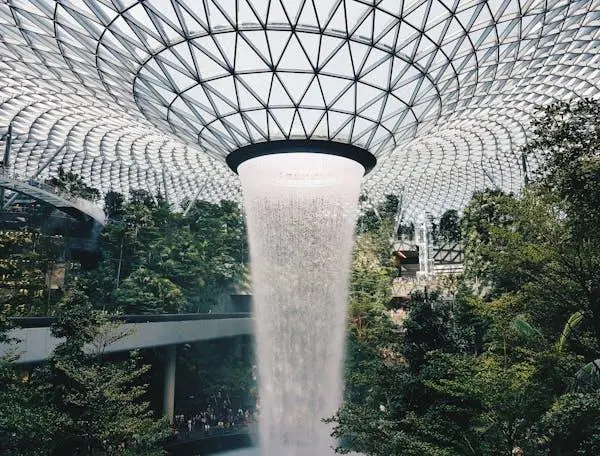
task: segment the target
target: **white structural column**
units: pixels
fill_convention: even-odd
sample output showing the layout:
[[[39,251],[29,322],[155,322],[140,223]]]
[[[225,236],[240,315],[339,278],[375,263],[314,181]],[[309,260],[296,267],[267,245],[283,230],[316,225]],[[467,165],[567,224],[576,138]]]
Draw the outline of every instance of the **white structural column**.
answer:
[[[163,402],[163,415],[168,417],[171,424],[173,423],[174,415],[175,390],[176,372],[176,345],[170,345],[165,348],[165,362],[164,379]]]

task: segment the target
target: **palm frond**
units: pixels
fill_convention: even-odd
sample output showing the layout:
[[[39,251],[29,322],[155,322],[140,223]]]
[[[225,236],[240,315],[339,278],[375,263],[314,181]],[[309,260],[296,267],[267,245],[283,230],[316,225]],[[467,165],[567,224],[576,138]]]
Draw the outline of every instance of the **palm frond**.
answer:
[[[581,311],[577,311],[570,316],[565,325],[562,332],[558,342],[556,345],[556,349],[558,353],[562,353],[564,350],[570,338],[572,333],[581,323],[583,321],[584,315]]]

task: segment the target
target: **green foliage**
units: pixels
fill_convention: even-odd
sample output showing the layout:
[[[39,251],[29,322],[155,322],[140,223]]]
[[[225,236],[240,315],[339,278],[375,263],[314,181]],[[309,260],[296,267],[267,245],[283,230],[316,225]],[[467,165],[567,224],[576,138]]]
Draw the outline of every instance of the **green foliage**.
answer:
[[[584,99],[573,103],[557,102],[540,110],[540,114],[533,124],[533,133],[525,148],[525,153],[543,157],[541,165],[536,171],[536,181],[559,200],[564,203],[563,210],[577,222],[572,228],[587,237],[590,229],[595,229],[600,221],[600,211],[598,205],[600,198],[600,102],[590,99]]]
[[[460,218],[457,210],[451,209],[445,212],[441,217],[439,223],[439,229],[438,227],[439,236],[443,241],[453,243],[459,242],[461,234],[460,231]]]
[[[337,436],[342,439],[341,452],[358,451],[368,455],[439,455],[508,456],[517,445],[528,455],[543,456],[592,455],[600,453],[600,367],[600,212],[600,103],[585,100],[571,104],[556,104],[542,110],[524,152],[546,157],[535,180],[521,195],[509,195],[495,189],[476,193],[464,212],[460,225],[465,252],[465,275],[452,300],[440,301],[431,295],[414,295],[404,326],[392,332],[383,304],[366,308],[360,334],[351,320],[346,402],[335,418]],[[359,268],[353,274],[363,275]]]
[[[587,393],[570,393],[559,397],[543,418],[543,426],[546,431],[542,441],[544,447],[549,448],[552,455],[563,456],[571,455],[584,456],[600,454],[600,392],[594,391]]]
[[[104,200],[104,211],[109,218],[115,220],[120,220],[123,215],[125,200],[124,196],[120,193],[112,191],[106,193]]]
[[[54,438],[58,448],[73,455],[132,455],[157,456],[163,454],[160,443],[168,434],[168,424],[163,420],[155,420],[147,402],[142,399],[148,388],[142,381],[151,366],[141,364],[138,354],[132,352],[126,360],[113,359],[108,362],[104,351],[107,345],[127,335],[110,322],[106,315],[94,309],[85,294],[74,290],[64,297],[51,331],[55,337],[64,337],[65,341],[56,348],[50,360],[32,375],[31,382],[43,391],[49,403],[66,418],[66,422],[57,432]]]
[[[144,268],[140,268],[135,271],[125,280],[124,280],[119,288],[116,296],[118,307],[126,314],[143,314],[176,313],[185,305],[185,298],[180,288],[169,280],[150,270]]]
[[[404,323],[405,334],[404,339],[403,354],[411,369],[416,372],[420,371],[426,359],[428,353],[438,350],[452,349],[453,343],[450,322],[451,317],[448,306],[434,295],[430,296],[416,292],[413,296],[411,302],[411,310],[409,316]]]
[[[62,243],[60,237],[44,235],[38,231],[28,230],[0,230],[0,313],[6,316],[31,315],[42,315],[48,312],[50,306],[55,303],[61,294],[60,290],[51,293],[47,288],[46,279],[47,272],[55,263],[64,263],[62,256]]]
[[[64,289],[47,291],[46,270],[65,256],[61,239],[43,235],[37,231],[0,231],[0,343],[9,342],[6,332],[11,326],[6,317],[29,315],[54,315],[58,318],[52,328],[53,336],[65,338],[48,362],[27,373],[12,365],[13,359],[0,360],[0,454],[13,456],[48,455],[162,455],[162,439],[170,432],[165,420],[156,420],[147,403],[149,370],[138,355],[106,355],[106,347],[125,336],[121,327],[105,313],[150,313],[206,311],[214,305],[220,294],[228,293],[246,272],[247,250],[243,216],[237,204],[226,201],[216,204],[199,201],[193,203],[185,215],[174,211],[160,195],[154,196],[145,191],[133,191],[127,202],[119,193],[109,192],[105,199],[105,207],[111,219],[100,237],[100,261],[68,275]],[[178,378],[185,387],[180,389],[199,398],[220,391],[231,398],[246,401],[252,389],[251,360],[233,356],[224,358],[216,351],[206,360],[202,348],[179,359]],[[85,198],[95,198],[96,192],[88,192],[79,177],[62,171],[50,184]],[[215,391],[204,390],[208,381]]]
[[[180,413],[196,413],[210,405],[217,409],[221,408],[225,400],[232,409],[244,408],[256,401],[257,387],[256,382],[253,378],[253,357],[245,353],[248,347],[242,347],[248,343],[243,337],[236,337],[205,342],[184,347],[180,352],[178,359],[178,381],[176,387],[176,402]],[[187,374],[181,376],[182,371]]]
[[[86,278],[90,295],[106,309],[130,312],[166,311],[171,312],[190,312],[206,311],[216,303],[219,295],[226,292],[243,279],[246,268],[247,250],[244,220],[239,206],[235,202],[223,201],[217,204],[200,201],[194,202],[184,216],[171,210],[168,204],[160,197],[154,198],[145,191],[132,191],[130,200],[122,205],[118,211],[118,218],[105,228],[101,237],[102,258],[95,271],[91,271]],[[144,306],[142,297],[136,297],[137,292],[149,294],[150,304]],[[162,306],[154,300],[165,296],[168,300]],[[149,285],[151,289],[144,291],[139,288]]]
[[[55,434],[65,425],[66,417],[50,404],[45,403],[45,398],[35,386],[28,382],[23,373],[18,371],[11,363],[9,359],[0,359],[0,454],[10,456],[51,455],[53,450],[59,446],[55,439]]]
[[[370,208],[364,211],[360,216],[357,223],[357,229],[358,233],[367,233],[376,231],[383,225],[387,225],[391,235],[396,233],[393,233],[399,208],[400,201],[397,195],[389,194],[384,196],[384,200],[375,207]],[[361,197],[361,201],[366,201],[366,197]]]
[[[86,184],[82,177],[75,173],[69,171],[65,171],[63,167],[59,167],[57,175],[46,180],[46,184],[50,185],[60,190],[68,193],[69,195],[83,198],[92,201],[96,201],[101,196],[98,190]]]
[[[569,340],[572,334],[583,321],[584,319],[584,315],[581,311],[577,311],[571,315],[565,325],[558,342],[556,348],[559,353],[562,353],[566,348]]]

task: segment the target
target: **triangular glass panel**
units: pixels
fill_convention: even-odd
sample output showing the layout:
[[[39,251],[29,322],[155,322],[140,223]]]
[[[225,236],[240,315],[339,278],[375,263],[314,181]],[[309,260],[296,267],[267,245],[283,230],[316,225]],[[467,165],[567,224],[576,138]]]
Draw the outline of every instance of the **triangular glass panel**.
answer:
[[[383,90],[389,90],[392,65],[393,58],[390,56],[389,58],[379,65],[372,69],[361,77],[361,82],[373,85],[382,89]]]
[[[216,31],[220,28],[225,28],[235,26],[235,19],[227,16],[226,12],[236,12],[235,0],[205,0],[203,2],[207,9],[208,15],[208,20],[211,30]]]
[[[334,54],[331,58],[321,69],[322,72],[342,76],[349,79],[353,79],[354,75],[349,47],[348,43],[343,43],[342,47]]]
[[[291,33],[287,31],[269,30],[265,33],[267,33],[267,38],[271,56],[271,60],[273,67],[276,67],[291,37]]]
[[[371,49],[371,47],[364,44],[356,42],[351,40],[349,41],[350,49],[352,56],[352,60],[355,73],[358,74],[363,67]]]
[[[324,28],[328,21],[334,7],[337,1],[338,0],[310,0],[313,2],[315,10],[317,14],[320,28]]]
[[[373,100],[377,98],[377,96],[381,94],[381,90],[359,82],[357,85],[357,92],[356,96],[357,98],[356,102],[357,106],[357,111],[359,112],[367,105]]]
[[[325,102],[322,94],[320,85],[318,80],[315,76],[310,84],[301,102],[301,106],[313,107],[321,109],[325,109]]]
[[[329,127],[329,134],[332,138],[345,126],[353,121],[353,116],[345,113],[342,113],[331,110],[327,111]]]
[[[239,33],[239,37],[238,40],[245,40],[248,45],[253,48],[255,53],[264,60],[269,63],[271,62],[269,47],[266,34],[264,31],[245,31]]]
[[[294,104],[298,105],[300,102],[304,94],[315,77],[315,75],[311,73],[299,73],[281,72],[277,72],[277,75],[291,96]]]
[[[352,132],[354,124],[354,119],[352,119],[352,120],[348,122],[343,126],[339,130],[333,137],[332,139],[336,141],[343,142],[350,142],[352,136]]]
[[[297,23],[299,25],[310,27],[317,29],[319,26],[317,17],[314,5],[313,0],[306,0],[302,9],[299,17]]]
[[[268,112],[268,117],[267,117],[269,129],[269,140],[280,139],[287,139],[287,133],[290,129],[285,127],[287,126],[281,124],[279,119],[274,115],[274,109],[269,109]],[[280,114],[280,117],[284,117],[284,114]],[[291,121],[291,115],[290,117],[290,123]]]
[[[178,11],[182,25],[188,36],[191,35],[201,33],[206,33],[208,28],[204,8],[195,8],[191,10],[186,3],[180,0],[175,3],[175,7]]]
[[[216,113],[215,113],[211,103],[206,94],[206,92],[202,85],[198,85],[191,88],[182,95],[183,98],[198,107],[205,116],[207,114],[213,117],[216,117]]]
[[[397,22],[395,26],[391,27],[386,31],[382,32],[382,34],[378,35],[376,39],[376,43],[380,46],[383,46],[389,50],[389,51],[394,52],[398,41],[399,31],[401,27],[401,22]]]
[[[330,139],[328,125],[328,116],[326,115],[326,111],[323,111],[323,115],[320,121],[319,121],[312,134],[312,138]]]
[[[289,106],[293,106],[293,103],[279,79],[275,76],[273,79],[270,93],[269,98],[269,106],[285,107]]]
[[[297,37],[293,34],[277,66],[278,70],[301,70],[310,71],[312,70],[312,66],[310,62],[307,58],[298,41]]]
[[[321,41],[320,35],[316,33],[312,33],[298,32],[297,30],[296,35],[300,44],[303,49],[313,68],[316,68],[318,64],[320,43]]]
[[[344,2],[339,2],[332,8],[336,8],[332,12],[328,21],[326,25],[326,28],[333,31],[339,31],[346,32],[347,28],[346,18],[345,13]],[[324,26],[324,24],[321,25]]]
[[[257,109],[263,107],[263,106],[254,94],[246,88],[244,84],[240,82],[240,78],[236,76],[236,83],[237,97],[240,109],[242,110]]]
[[[261,100],[264,105],[268,104],[269,96],[273,74],[269,72],[264,73],[253,73],[237,75],[237,79],[246,86],[246,89],[256,94],[260,101]]]
[[[271,0],[269,5],[268,22],[270,24],[287,24],[289,23],[284,9],[279,0]]]
[[[268,140],[266,115],[266,110],[258,110],[254,111],[241,113],[246,122],[248,131],[251,137],[253,142],[265,141]]]
[[[254,10],[259,18],[266,18],[270,2],[263,0],[239,0],[242,2],[246,1],[250,7]]]
[[[195,65],[198,70],[200,78],[203,80],[209,80],[228,73],[228,71],[219,64],[202,49],[197,47],[196,42],[192,42],[190,46],[194,60]],[[207,43],[209,41],[203,41],[203,44]]]
[[[269,70],[270,60],[263,61],[261,57],[255,52],[253,48],[249,46],[245,39],[240,36],[237,40],[237,47],[235,55],[235,72],[256,71],[265,71]]]
[[[353,31],[352,35],[358,38],[363,40],[367,40],[368,42],[372,42],[374,38],[373,33],[373,19],[375,10],[371,10],[371,11],[358,27]]]
[[[312,109],[300,108],[298,111],[308,136],[312,135],[318,123],[325,115],[325,111],[318,109]]]
[[[337,98],[339,94],[344,92],[348,87],[354,84],[354,81],[347,81],[344,85],[344,81],[339,78],[319,74],[318,77],[322,92],[327,106],[328,106]]]
[[[223,59],[227,62],[229,68],[233,68],[236,40],[236,33],[231,33],[223,33],[213,34],[212,36],[216,43],[219,49]]]
[[[290,139],[291,138],[304,138],[307,136],[300,118],[300,114],[296,111],[295,112],[294,117],[289,134]]]
[[[382,108],[386,100],[386,94],[381,94],[378,98],[372,101],[372,103],[359,112],[360,115],[379,123],[381,117],[383,113]]]
[[[334,102],[331,107],[336,110],[341,111],[347,112],[352,114],[356,112],[356,82],[351,85],[347,86],[347,88]]]
[[[286,11],[288,17],[291,24],[295,24],[297,16],[298,17],[305,2],[310,1],[311,0],[277,0],[281,2]]]
[[[428,5],[431,0],[423,0],[416,3],[410,8],[410,12],[404,11],[404,15],[403,20],[408,23],[414,27],[418,30],[422,30],[423,26],[426,22],[427,18]]]
[[[319,65],[320,67],[324,65],[334,53],[338,51],[341,47],[345,45],[346,41],[339,38],[326,35],[321,35],[321,41],[319,55]]]

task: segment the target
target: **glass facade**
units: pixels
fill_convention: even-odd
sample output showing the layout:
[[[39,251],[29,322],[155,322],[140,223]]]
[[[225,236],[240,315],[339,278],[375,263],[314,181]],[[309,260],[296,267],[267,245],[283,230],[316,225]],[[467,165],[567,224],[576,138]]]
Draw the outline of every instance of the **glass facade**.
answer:
[[[520,149],[536,106],[554,101],[596,96],[599,77],[598,21],[600,1],[528,0],[404,0],[9,0],[0,5],[0,124],[14,127],[12,165],[25,176],[33,174],[42,162],[56,155],[46,172],[54,172],[59,165],[80,174],[101,191],[143,188],[164,193],[173,202],[198,195],[206,199],[235,198],[239,196],[238,179],[222,162],[229,153],[249,144],[285,139],[322,139],[352,144],[375,153],[380,163],[367,178],[363,188],[374,202],[387,193],[401,193],[407,218],[422,212],[438,214],[448,208],[462,208],[474,190],[490,186],[517,192],[525,180]],[[536,167],[536,157],[529,157],[529,168]]]

